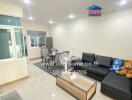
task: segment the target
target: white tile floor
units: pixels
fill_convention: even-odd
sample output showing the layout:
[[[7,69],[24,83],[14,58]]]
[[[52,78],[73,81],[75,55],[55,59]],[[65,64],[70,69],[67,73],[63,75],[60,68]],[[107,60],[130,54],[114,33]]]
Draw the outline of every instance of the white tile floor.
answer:
[[[29,67],[29,76],[31,76],[27,79],[22,80],[11,84],[9,84],[5,86],[0,88],[0,94],[2,94],[13,90],[17,90],[23,99],[24,100],[77,100],[74,98],[66,92],[62,90],[62,89],[57,86],[56,85],[56,79],[54,77],[47,73],[37,67],[33,65],[33,63],[41,61],[39,60],[32,60],[31,62],[30,60]],[[104,95],[100,92],[100,84],[98,81],[97,87],[97,91],[95,95],[92,99],[93,100],[112,100],[112,99]]]

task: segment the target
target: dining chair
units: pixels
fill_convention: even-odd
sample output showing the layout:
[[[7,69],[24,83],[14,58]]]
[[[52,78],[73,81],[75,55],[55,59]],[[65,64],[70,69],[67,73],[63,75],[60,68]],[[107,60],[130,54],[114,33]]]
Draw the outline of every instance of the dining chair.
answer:
[[[57,53],[54,60],[55,65],[59,65],[60,63],[60,57],[62,53]]]
[[[46,47],[42,47],[41,50],[42,62],[45,61],[46,62],[50,62],[48,61],[52,58],[50,57],[49,56],[49,52],[47,48]]]

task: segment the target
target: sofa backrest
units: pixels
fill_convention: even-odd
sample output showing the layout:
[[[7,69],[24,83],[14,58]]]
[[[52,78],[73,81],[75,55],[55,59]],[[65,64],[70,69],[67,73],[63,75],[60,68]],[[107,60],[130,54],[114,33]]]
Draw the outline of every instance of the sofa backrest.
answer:
[[[84,62],[93,63],[94,65],[95,59],[95,54],[91,53],[83,53],[82,56],[82,61]]]
[[[82,61],[85,62],[91,63],[97,65],[98,66],[107,67],[107,68],[111,67],[112,64],[115,59],[116,59],[118,58],[114,58],[106,56],[96,55],[93,53],[88,53],[84,52],[82,55]],[[126,61],[122,59],[124,63]]]
[[[96,54],[95,60],[95,64],[99,66],[106,67],[111,67],[112,61],[112,57],[103,56],[97,55]]]

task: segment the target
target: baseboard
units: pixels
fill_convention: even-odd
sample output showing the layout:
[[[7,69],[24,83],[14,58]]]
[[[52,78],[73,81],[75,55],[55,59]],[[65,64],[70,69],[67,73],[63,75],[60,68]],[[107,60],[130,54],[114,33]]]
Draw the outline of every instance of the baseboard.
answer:
[[[14,83],[18,81],[25,80],[23,79],[29,78],[29,76],[25,76],[25,77],[20,78],[22,79],[17,79],[13,81],[11,81],[7,83],[0,85],[0,87],[1,87]]]
[[[41,57],[36,57],[38,58],[32,58],[28,60],[34,60],[41,59]]]

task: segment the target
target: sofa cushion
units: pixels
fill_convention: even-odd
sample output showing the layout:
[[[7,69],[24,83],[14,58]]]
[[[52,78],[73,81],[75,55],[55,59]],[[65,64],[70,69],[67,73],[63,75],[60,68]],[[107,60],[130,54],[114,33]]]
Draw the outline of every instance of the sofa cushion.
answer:
[[[113,72],[109,72],[109,73],[104,79],[101,84],[101,92],[103,92],[105,94],[118,100],[130,100],[131,96],[132,83],[130,79],[128,79],[124,76],[120,76]]]
[[[96,55],[95,60],[95,64],[98,66],[106,67],[110,67],[112,62],[112,57],[108,57],[104,56]]]
[[[82,56],[82,60],[83,62],[94,63],[95,59],[95,54],[91,53],[83,53]]]
[[[85,67],[88,72],[98,75],[102,77],[106,76],[109,72],[109,68],[102,67],[98,67],[94,66],[96,67]]]

